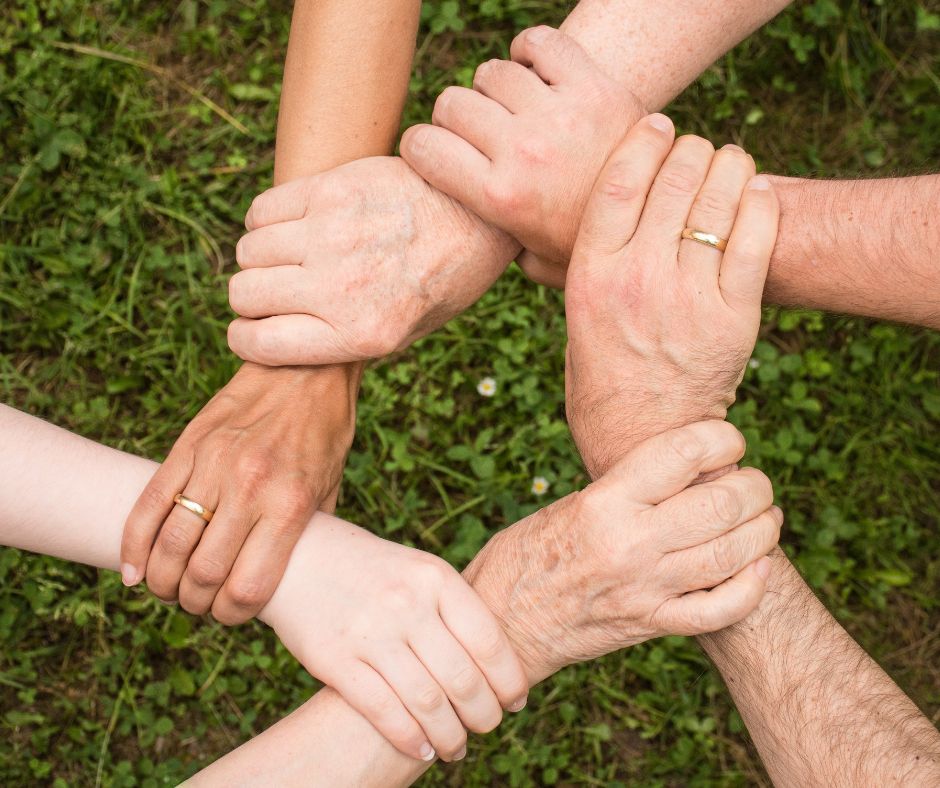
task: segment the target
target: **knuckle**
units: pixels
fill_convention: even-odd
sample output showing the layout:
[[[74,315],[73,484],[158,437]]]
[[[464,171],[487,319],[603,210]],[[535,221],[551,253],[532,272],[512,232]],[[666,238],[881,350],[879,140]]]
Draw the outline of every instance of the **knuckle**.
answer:
[[[481,677],[478,671],[472,666],[468,664],[463,666],[453,674],[449,682],[449,688],[451,696],[458,700],[467,701],[473,698],[481,690]]]
[[[514,212],[522,206],[522,199],[515,187],[511,182],[496,179],[492,179],[483,184],[483,196],[492,206],[501,211]]]
[[[695,209],[709,217],[724,217],[734,214],[737,200],[735,196],[731,195],[727,189],[712,187],[701,190],[697,198]]]
[[[678,457],[681,461],[690,465],[699,461],[703,454],[705,445],[695,431],[688,429],[681,429],[670,432],[667,437],[667,449],[673,456]]]
[[[499,631],[494,627],[487,627],[477,634],[474,643],[474,653],[482,660],[487,661],[494,660],[502,654],[504,647],[504,640]]]
[[[430,684],[422,687],[418,690],[415,696],[415,707],[421,713],[427,715],[432,714],[441,708],[445,702],[445,697],[443,691],[436,685]]]
[[[188,568],[187,573],[191,581],[199,587],[217,587],[223,585],[228,573],[228,566],[217,558],[213,557],[202,557],[192,562]]]
[[[242,276],[242,273],[236,273],[229,281],[228,287],[229,305],[236,314],[243,315],[248,306],[248,291],[246,278]]]
[[[601,193],[608,198],[622,202],[629,202],[637,200],[644,196],[637,179],[634,168],[628,160],[618,159],[606,167],[600,186]]]
[[[719,523],[728,524],[734,524],[742,513],[742,503],[739,496],[732,490],[722,485],[713,485],[709,491],[707,505],[708,516]]]
[[[697,191],[700,178],[700,174],[697,168],[690,163],[684,162],[673,162],[663,169],[657,179],[658,185],[667,197],[682,197]]]
[[[554,145],[544,137],[535,134],[519,138],[515,144],[515,154],[517,159],[523,163],[531,165],[550,165],[555,157]]]
[[[302,518],[311,513],[316,500],[314,486],[305,478],[296,477],[284,480],[278,493],[281,509],[290,521],[295,521]]]
[[[240,484],[249,486],[254,483],[262,481],[270,477],[272,470],[272,460],[268,454],[256,451],[243,451],[235,461],[235,472],[239,480]]]
[[[440,93],[435,103],[432,113],[432,121],[445,120],[448,114],[448,110],[451,106],[458,92],[458,88],[454,86],[449,86]]]
[[[252,578],[238,578],[222,591],[235,607],[243,609],[247,608],[251,609],[263,606],[267,600],[266,587],[260,580]]]
[[[500,61],[497,59],[490,59],[479,64],[474,73],[473,83],[474,87],[485,85],[491,80],[500,67]]]
[[[194,547],[193,540],[189,527],[175,521],[165,525],[161,530],[158,542],[163,552],[175,558],[189,555]]]
[[[723,575],[729,575],[736,571],[740,564],[741,556],[741,547],[735,540],[729,537],[713,539],[711,561],[714,568]]]

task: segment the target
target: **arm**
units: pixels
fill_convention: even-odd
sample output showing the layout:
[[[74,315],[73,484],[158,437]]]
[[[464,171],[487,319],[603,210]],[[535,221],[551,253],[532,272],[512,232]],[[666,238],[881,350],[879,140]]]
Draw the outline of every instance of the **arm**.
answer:
[[[917,324],[940,330],[940,266],[937,261],[937,250],[940,246],[940,228],[934,218],[935,208],[940,202],[940,174],[916,177],[851,181],[822,181],[777,177],[771,178],[781,202],[781,229],[764,297],[777,304],[812,308]]]
[[[695,634],[729,625],[753,610],[764,591],[769,562],[759,557],[777,542],[782,515],[773,507],[770,483],[760,472],[744,469],[720,483],[735,511],[707,516],[706,505],[715,493],[714,484],[689,485],[697,476],[740,459],[744,446],[740,434],[727,423],[705,422],[647,441],[599,482],[536,513],[492,539],[464,574],[505,630],[524,663],[523,685],[536,683],[562,667],[665,634]],[[152,463],[94,443],[0,405],[0,429],[6,439],[0,447],[0,543],[115,570],[123,516],[156,468]],[[403,600],[402,574],[425,577],[440,561],[414,550],[406,567],[395,557],[408,549],[393,545],[328,515],[317,512],[304,530],[277,590],[260,616],[304,664],[318,653],[351,648],[377,631],[382,649],[395,647],[382,628],[421,613],[421,588],[405,608],[381,610],[378,619],[368,613],[385,598]],[[340,696],[328,688],[274,727],[195,777],[197,784],[397,785],[410,783],[429,763],[400,754]],[[491,663],[502,633],[486,635],[487,623],[463,603],[448,626],[473,630],[486,648],[474,658]],[[344,615],[338,643],[322,642],[337,609]],[[433,594],[433,607],[451,608],[454,597]],[[351,661],[335,679],[339,685],[358,667]],[[375,582],[385,574],[393,584],[384,588]],[[341,600],[348,597],[353,610],[345,610]],[[371,564],[362,557],[376,554]]]
[[[810,785],[940,785],[940,734],[918,708],[827,611],[780,550],[771,553],[774,564],[769,589],[757,611],[740,624],[698,639],[723,675],[774,784],[783,788]]]
[[[702,406],[723,410],[733,393],[756,337],[760,318],[760,299],[777,229],[777,203],[768,178],[753,176],[753,163],[734,147],[715,152],[701,139],[683,137],[666,153],[672,138],[648,119],[638,123],[616,149],[599,177],[574,248],[565,294],[569,333],[566,373],[568,417],[579,449],[592,475],[602,474],[638,439],[631,413],[645,430],[653,421],[659,429],[682,422]],[[756,612],[739,624],[705,637],[704,644],[725,678],[776,785],[934,784],[940,776],[940,734],[823,608],[781,552],[775,550],[771,585]],[[730,241],[724,253],[678,237],[687,219],[696,226],[711,226]],[[658,175],[635,164],[666,159]]]
[[[199,615],[210,610],[222,623],[238,624],[256,614],[273,593],[295,542],[313,511],[333,508],[355,425],[355,406],[362,369],[357,365],[276,370],[248,362],[187,427],[158,473],[153,477],[129,517],[122,554],[123,575],[128,585],[146,578],[151,591],[166,601],[179,600],[185,610]],[[412,0],[365,0],[352,6],[342,0],[297,0],[292,23],[277,137],[275,181],[283,181],[325,170],[358,157],[389,151],[397,129],[410,71],[420,4]],[[217,513],[208,527],[172,501],[179,492]]]
[[[573,39],[546,28],[528,30],[512,43],[513,63],[486,63],[475,75],[476,92],[451,87],[438,99],[432,126],[410,129],[403,141],[402,154],[427,180],[521,241],[529,250],[518,259],[521,267],[536,281],[563,288],[568,261],[590,188],[600,167],[639,111],[660,106],[672,93],[652,90],[650,81],[626,75],[619,60],[632,61],[631,39],[673,3],[652,4],[649,14],[636,13],[638,28],[622,17],[611,18],[607,34],[582,36],[580,48]],[[781,230],[767,280],[766,301],[940,327],[940,282],[933,252],[940,241],[940,232],[929,217],[940,193],[940,177],[835,182],[774,178],[781,201]],[[679,58],[662,85],[680,85],[703,61]],[[712,56],[721,37],[705,31],[702,53]],[[745,15],[729,24],[728,36],[736,36],[753,21]],[[601,17],[632,7],[633,3],[602,7]],[[487,123],[475,126],[467,122],[470,117],[487,117]],[[579,25],[566,23],[561,30],[578,31]],[[540,79],[519,65],[533,67]],[[588,5],[583,2],[568,21]],[[780,7],[768,5],[767,14]]]
[[[453,200],[431,187],[398,159],[372,159],[341,167],[323,176],[275,188],[256,198],[248,220],[249,233],[239,242],[238,261],[244,270],[230,280],[230,302],[241,318],[229,327],[229,346],[243,359],[268,364],[330,363],[383,356],[402,348],[440,326],[475,302],[494,282],[521,248],[511,236],[482,221],[486,201]],[[785,6],[786,1],[733,0],[704,4],[698,13],[689,13],[687,2],[648,3],[641,0],[582,0],[563,26],[573,37],[601,57],[649,107],[657,106],[682,90],[704,67]],[[434,185],[437,173],[461,178],[452,161],[440,172],[429,147],[420,174]],[[425,140],[413,130],[402,139],[402,155],[413,165]],[[617,138],[645,112],[643,104],[633,102],[616,124]],[[578,166],[596,174],[604,157]],[[462,117],[488,123],[472,107]],[[611,118],[615,114],[610,106],[603,109]]]

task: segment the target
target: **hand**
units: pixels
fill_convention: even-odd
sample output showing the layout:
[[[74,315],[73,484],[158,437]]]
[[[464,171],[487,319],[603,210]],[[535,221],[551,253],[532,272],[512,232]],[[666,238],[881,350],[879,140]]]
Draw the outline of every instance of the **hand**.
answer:
[[[466,728],[483,734],[499,725],[503,708],[516,711],[524,706],[528,688],[523,668],[494,616],[454,569],[434,556],[381,539],[355,526],[332,517],[318,516],[298,542],[281,585],[260,617],[273,627],[287,648],[315,676],[334,688],[399,750],[413,758],[432,761],[436,754],[447,760],[460,760],[465,752]]]
[[[744,453],[744,438],[727,422],[710,421],[693,424],[659,435],[642,443],[606,475],[582,491],[568,496],[493,537],[468,567],[464,575],[499,619],[524,662],[531,685],[565,666],[667,634],[692,635],[721,629],[743,619],[761,600],[771,565],[766,555],[777,542],[783,518],[780,509],[772,506],[773,491],[768,478],[753,468],[732,471],[720,479],[690,486],[699,475],[736,463]]]
[[[250,232],[239,241],[235,254],[242,270],[229,281],[231,307],[242,316],[229,327],[229,345],[242,359],[270,365],[335,363],[381,357],[402,348],[440,326],[475,302],[500,275],[518,248],[509,237],[487,227],[481,220],[422,180],[399,158],[360,159],[318,176],[293,181],[271,189],[255,199],[245,222]]]
[[[151,591],[166,602],[176,600],[192,614],[209,612],[223,624],[239,624],[255,616],[274,592],[295,543],[313,512],[322,507],[332,509],[353,435],[359,372],[344,368],[272,369],[245,364],[184,430],[167,459],[144,490],[128,518],[121,546],[122,575],[129,586],[145,578]],[[215,512],[210,523],[173,502],[174,495],[180,493]]]
[[[647,113],[628,90],[606,76],[574,39],[549,27],[542,26],[521,32],[511,44],[512,61],[491,60],[480,65],[474,77],[473,90],[449,86],[436,101],[431,126],[417,126],[405,132],[401,145],[402,156],[423,178],[523,244],[528,251],[518,260],[525,273],[539,283],[564,288],[565,273],[587,199],[598,172],[612,149],[634,123]]]
[[[673,143],[673,130],[664,115],[653,115],[638,123],[614,152],[597,180],[573,253],[566,286],[566,310],[569,339],[566,368],[567,408],[572,434],[590,473],[596,478],[640,440],[675,426],[709,418],[723,418],[732,401],[759,332],[763,288],[776,238],[779,207],[768,179],[754,176],[754,162],[742,149],[729,145],[716,153],[709,142],[689,135]],[[725,253],[680,236],[687,226],[730,239]]]

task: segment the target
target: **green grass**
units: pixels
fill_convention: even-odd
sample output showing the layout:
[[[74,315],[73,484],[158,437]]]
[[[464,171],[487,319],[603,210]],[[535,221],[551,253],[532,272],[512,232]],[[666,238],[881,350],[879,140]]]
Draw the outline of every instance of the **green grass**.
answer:
[[[113,446],[157,458],[237,365],[225,347],[225,278],[233,269],[233,247],[249,199],[270,182],[276,105],[288,23],[289,3],[255,0],[161,3],[150,0],[10,0],[0,20],[0,384],[4,401]],[[770,310],[733,419],[749,436],[750,460],[770,473],[787,514],[786,547],[839,619],[908,691],[935,723],[940,719],[940,449],[940,338],[934,333],[835,317]],[[0,780],[5,785],[172,784],[271,723],[313,693],[315,685],[260,624],[229,631],[122,588],[115,575],[0,549]],[[340,513],[380,533],[464,563],[494,531],[585,482],[563,418],[563,315],[561,298],[511,273],[467,315],[367,375]],[[940,145],[937,7],[916,1],[818,0],[799,4],[712,68],[669,109],[682,130],[745,144],[767,171],[867,177],[921,172],[936,166]],[[693,642],[672,637],[564,671],[534,692],[528,709],[473,745],[465,763],[430,771],[425,785],[766,785],[759,761],[716,673]],[[441,87],[468,82],[479,59],[504,55],[516,29],[563,18],[568,3],[513,0],[426,3],[406,123],[426,118]],[[483,401],[475,384],[489,374],[498,380],[498,396]],[[536,474],[551,480],[550,494],[537,501],[529,491]]]

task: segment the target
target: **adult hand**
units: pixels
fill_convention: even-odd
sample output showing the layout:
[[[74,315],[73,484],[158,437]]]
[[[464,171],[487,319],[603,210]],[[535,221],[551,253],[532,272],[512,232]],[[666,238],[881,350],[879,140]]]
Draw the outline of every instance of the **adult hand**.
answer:
[[[185,610],[199,615],[210,611],[222,624],[239,624],[256,615],[274,592],[296,541],[314,510],[333,507],[343,468],[353,435],[359,372],[346,367],[273,369],[246,364],[188,425],[140,497],[127,520],[121,546],[122,575],[129,586],[145,578],[151,591],[166,602],[178,599]],[[177,492],[216,513],[209,524],[172,500]]]
[[[437,98],[431,124],[416,126],[405,132],[401,144],[402,157],[433,186],[450,195],[493,225],[513,235],[528,250],[519,260],[520,267],[536,282],[564,288],[565,273],[588,196],[605,159],[631,126],[647,113],[631,93],[603,73],[575,40],[549,27],[541,26],[521,32],[511,44],[512,61],[490,60],[477,68],[472,89],[449,87]]]
[[[573,436],[590,473],[596,478],[639,441],[672,427],[707,418],[723,418],[734,397],[759,332],[763,288],[776,238],[779,207],[768,179],[754,176],[754,162],[742,149],[729,145],[716,153],[709,142],[690,135],[673,143],[673,130],[664,115],[653,115],[638,123],[613,153],[598,178],[573,253],[566,286],[566,310],[569,339],[566,370],[566,403]],[[725,253],[702,243],[680,238],[686,226],[729,239]]]
[[[453,200],[429,186],[399,158],[379,157],[355,161],[323,174],[277,186],[255,198],[245,221],[249,231],[238,243],[235,256],[243,269],[230,280],[231,307],[241,316],[229,327],[229,345],[242,359],[270,365],[334,363],[382,357],[431,332],[474,303],[500,275],[519,247],[507,236],[491,228]]]
[[[565,666],[667,634],[694,635],[721,629],[744,618],[760,602],[771,567],[766,555],[778,541],[783,512],[772,506],[773,491],[768,478],[753,468],[734,470],[718,480],[692,485],[698,476],[734,464],[744,455],[744,440],[735,428],[726,422],[712,421],[688,425],[644,441],[601,479],[494,536],[468,567],[464,575],[501,622],[523,660],[531,685]]]
[[[528,690],[524,669],[493,614],[454,569],[440,558],[378,538],[351,524],[332,517],[318,515],[297,544],[281,584],[260,618],[270,624],[287,648],[315,676],[335,689],[405,755],[429,761],[437,754],[446,760],[459,760],[466,752],[466,727],[475,732],[487,733],[501,722],[503,708],[516,712],[524,706]]]

